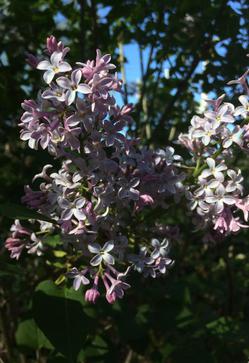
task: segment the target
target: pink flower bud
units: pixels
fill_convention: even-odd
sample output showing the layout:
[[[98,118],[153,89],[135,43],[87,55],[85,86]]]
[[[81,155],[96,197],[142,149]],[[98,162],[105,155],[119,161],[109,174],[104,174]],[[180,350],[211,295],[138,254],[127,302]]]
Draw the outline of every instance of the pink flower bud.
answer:
[[[94,288],[88,289],[85,293],[85,299],[87,302],[94,303],[95,305],[96,301],[100,295],[100,294],[96,287],[92,287]]]

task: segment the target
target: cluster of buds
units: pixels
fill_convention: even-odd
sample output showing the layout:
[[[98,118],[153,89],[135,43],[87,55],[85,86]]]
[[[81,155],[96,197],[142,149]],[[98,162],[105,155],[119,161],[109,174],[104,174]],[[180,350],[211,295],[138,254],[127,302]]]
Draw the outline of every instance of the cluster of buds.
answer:
[[[245,121],[248,114],[248,88],[245,73],[241,78],[229,83],[240,83],[245,91],[239,98],[241,105],[236,107],[231,103],[223,102],[224,95],[213,101],[208,101],[213,109],[204,113],[204,117],[194,116],[187,134],[179,134],[178,142],[189,150],[191,157],[185,164],[172,147],[157,150],[141,147],[138,139],[131,138],[126,131],[133,124],[131,103],[120,107],[114,97],[115,92],[122,92],[122,83],[113,71],[116,67],[112,64],[110,55],[102,55],[98,49],[96,59],[72,66],[64,60],[69,50],[52,36],[47,39],[46,60],[29,55],[29,62],[34,68],[43,71],[44,87],[38,94],[37,100],[25,100],[22,105],[24,112],[20,121],[21,139],[28,142],[29,147],[46,149],[62,165],[58,171],[52,164],[45,165],[40,173],[34,176],[33,181],[43,180],[35,190],[29,186],[25,186],[25,194],[22,200],[28,207],[49,218],[53,223],[38,221],[40,230],[35,234],[16,221],[12,229],[12,235],[5,243],[13,258],[18,259],[23,250],[39,255],[48,248],[43,242],[47,235],[59,234],[65,250],[72,255],[66,275],[71,280],[76,291],[83,285],[93,284],[85,293],[86,301],[95,303],[104,288],[107,302],[112,303],[124,296],[124,291],[131,286],[124,280],[132,270],[154,278],[165,275],[174,262],[169,256],[169,245],[175,234],[174,226],[164,226],[155,219],[148,224],[141,217],[147,209],[167,210],[169,204],[176,204],[184,195],[197,228],[205,230],[207,239],[215,240],[247,227],[241,219],[241,212],[247,222],[249,209],[249,197],[244,197],[243,178],[239,169],[233,169],[228,165],[236,154],[236,147],[248,151],[249,127]]]

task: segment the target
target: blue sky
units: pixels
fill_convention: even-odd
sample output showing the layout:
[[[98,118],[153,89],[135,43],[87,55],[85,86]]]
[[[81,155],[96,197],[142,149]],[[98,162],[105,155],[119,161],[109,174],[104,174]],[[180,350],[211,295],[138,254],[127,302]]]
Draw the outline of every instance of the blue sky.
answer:
[[[137,83],[141,78],[141,74],[139,56],[139,52],[138,45],[134,43],[124,45],[124,54],[128,62],[125,65],[125,71],[126,75],[127,83],[135,82]],[[103,7],[98,9],[99,21],[102,22],[106,22],[106,16],[110,10],[110,7]],[[58,27],[63,28],[63,26],[66,26],[66,18],[59,12],[55,17]],[[163,67],[163,72],[162,76],[170,77],[167,71],[170,67],[168,62],[170,61],[173,65],[175,60],[175,56],[171,56],[170,60],[164,62]],[[225,56],[226,49],[224,45],[226,41],[222,42],[218,42],[216,48],[217,53],[222,56]],[[236,1],[230,1],[229,4],[237,13],[240,13],[240,4]],[[149,52],[148,48],[143,51],[144,65],[145,69],[148,60]],[[205,62],[200,62],[195,71],[197,73],[202,73],[205,66]],[[194,97],[197,102],[201,102],[201,96],[206,96],[201,93],[201,88],[199,88],[199,92],[196,93]],[[66,4],[72,4],[75,8],[79,7],[77,1],[73,0],[62,0]],[[129,102],[136,102],[136,97],[130,97]],[[122,101],[121,97],[118,97],[118,103],[121,103]],[[213,97],[215,93],[211,93],[207,96]],[[103,48],[102,50],[104,53],[105,51]]]

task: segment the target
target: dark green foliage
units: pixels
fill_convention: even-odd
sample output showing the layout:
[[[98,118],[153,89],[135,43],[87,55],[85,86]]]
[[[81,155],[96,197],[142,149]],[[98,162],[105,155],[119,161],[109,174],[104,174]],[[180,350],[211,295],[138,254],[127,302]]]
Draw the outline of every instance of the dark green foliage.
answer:
[[[53,223],[53,220],[41,214],[29,209],[22,205],[20,205],[13,203],[4,203],[0,204],[0,215],[6,217],[11,218],[12,220],[16,218],[22,220],[32,219],[36,219],[46,221]]]

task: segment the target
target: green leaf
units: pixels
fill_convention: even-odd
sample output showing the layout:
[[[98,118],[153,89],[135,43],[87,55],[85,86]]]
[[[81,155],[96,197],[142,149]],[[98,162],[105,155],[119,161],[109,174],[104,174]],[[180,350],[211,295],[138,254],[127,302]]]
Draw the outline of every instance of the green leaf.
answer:
[[[58,258],[63,258],[67,253],[64,251],[60,250],[57,250],[53,251],[54,256]]]
[[[58,352],[62,353],[67,358],[69,363],[77,361],[77,357],[84,346],[84,342],[94,326],[93,319],[90,319],[85,313],[83,309],[83,297],[80,291],[77,292],[71,289],[57,287],[52,281],[44,281],[39,284],[34,295],[33,302],[33,307],[34,319],[41,330],[44,334],[54,346]]]
[[[29,319],[19,323],[15,336],[17,345],[27,347],[34,349],[38,349],[42,348],[53,349],[53,346],[38,327],[33,319]]]
[[[49,235],[44,238],[43,239],[43,243],[48,245],[52,247],[57,247],[55,246],[61,245],[63,244],[61,238],[61,236],[59,235]]]
[[[0,215],[13,219],[19,219],[23,220],[30,219],[41,220],[46,221],[51,223],[55,223],[55,221],[46,216],[43,215],[39,213],[29,209],[24,206],[12,203],[2,203],[4,204],[0,204]]]

